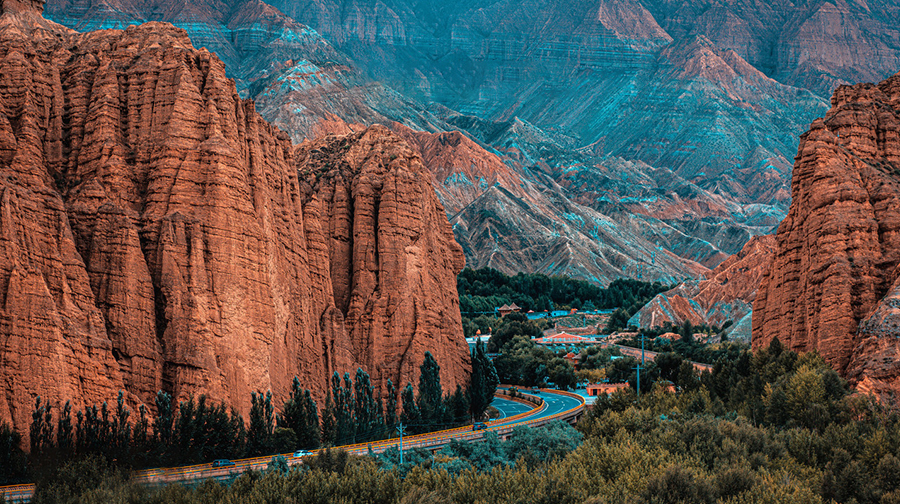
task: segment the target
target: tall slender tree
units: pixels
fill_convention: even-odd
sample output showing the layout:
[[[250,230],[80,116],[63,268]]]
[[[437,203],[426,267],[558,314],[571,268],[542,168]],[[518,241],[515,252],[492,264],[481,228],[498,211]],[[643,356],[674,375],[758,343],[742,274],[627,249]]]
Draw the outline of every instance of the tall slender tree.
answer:
[[[421,417],[421,421],[424,429],[430,429],[444,422],[445,413],[443,399],[443,393],[440,378],[440,367],[430,352],[426,351],[420,370],[417,404]]]
[[[335,372],[332,377],[332,390],[334,397],[335,433],[335,445],[341,445],[353,443],[356,435],[356,427],[353,416],[354,411],[353,406],[353,391],[352,382],[349,373],[345,373],[343,379],[343,385],[339,374]]]
[[[297,433],[300,446],[311,449],[318,448],[320,444],[321,434],[317,405],[315,401],[312,397],[311,393],[308,389],[304,391],[303,402],[303,409],[306,419],[304,431]]]
[[[60,410],[59,416],[57,422],[57,446],[62,456],[67,457],[74,453],[75,445],[73,426],[71,413],[72,409],[71,403],[67,400],[64,405]]]
[[[326,397],[325,405],[322,414],[322,424],[321,431],[323,444],[324,443],[333,447],[336,443],[337,434],[336,431],[335,408],[332,394],[330,391]]]
[[[36,396],[35,405],[32,415],[32,422],[30,428],[30,453],[32,458],[38,458],[51,450],[53,445],[52,405],[48,402],[43,404],[40,396]]]
[[[374,396],[374,390],[369,375],[362,368],[358,368],[356,372],[354,386],[354,412],[357,442],[367,441],[374,438],[380,431],[380,421]]]
[[[473,350],[471,355],[472,367],[472,372],[468,389],[471,413],[474,418],[479,418],[483,416],[488,407],[491,403],[499,383],[499,378],[493,363],[487,356],[483,345],[479,342]]]
[[[274,408],[272,404],[272,395],[270,390],[265,394],[255,392],[251,393],[251,407],[249,424],[249,428],[247,434],[247,451],[249,456],[254,456],[268,453],[271,449],[272,439],[274,432]]]
[[[156,404],[157,416],[153,424],[153,439],[156,446],[156,458],[160,463],[167,464],[173,441],[174,410],[171,395],[161,390],[157,392],[155,402]]]
[[[294,376],[290,397],[283,403],[282,413],[278,419],[278,427],[285,427],[293,430],[297,438],[299,448],[316,448],[319,443],[319,422],[315,402],[312,398],[309,390],[302,389],[298,378]]]
[[[385,423],[385,427],[388,434],[392,434],[393,433],[397,423],[397,392],[391,380],[388,378],[387,385],[387,395],[384,413]]]
[[[148,458],[149,452],[153,449],[150,441],[149,430],[150,425],[146,405],[140,404],[138,410],[138,420],[135,422],[133,430],[133,444],[136,455],[136,464],[142,466],[146,466],[149,462]]]
[[[131,425],[129,421],[130,411],[124,401],[124,392],[120,390],[117,397],[116,411],[111,430],[111,437],[114,457],[122,461],[130,461],[130,451],[132,446]]]
[[[408,383],[401,393],[402,408],[402,412],[400,416],[400,423],[409,428],[409,432],[421,432],[423,427],[419,410],[414,397],[414,391],[411,383]]]

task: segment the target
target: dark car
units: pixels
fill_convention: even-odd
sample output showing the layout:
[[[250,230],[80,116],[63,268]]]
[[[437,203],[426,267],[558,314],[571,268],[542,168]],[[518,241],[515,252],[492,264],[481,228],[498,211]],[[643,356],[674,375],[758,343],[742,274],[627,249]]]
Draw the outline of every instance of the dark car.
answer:
[[[487,428],[486,424],[482,422],[478,422],[473,425],[473,431],[483,430]]]
[[[230,460],[226,459],[217,459],[212,463],[212,467],[226,467],[233,466],[236,464]]]

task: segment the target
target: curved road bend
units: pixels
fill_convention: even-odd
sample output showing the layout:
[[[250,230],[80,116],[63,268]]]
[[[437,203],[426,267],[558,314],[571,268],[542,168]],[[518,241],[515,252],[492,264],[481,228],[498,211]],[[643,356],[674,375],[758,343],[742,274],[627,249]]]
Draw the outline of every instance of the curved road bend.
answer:
[[[542,419],[555,415],[563,413],[571,409],[584,405],[584,399],[578,398],[551,390],[542,389],[542,394],[527,394],[532,396],[541,397],[546,405],[546,409],[537,408],[531,409],[528,415],[518,418],[510,416],[513,419],[501,418],[493,421],[488,424],[488,428],[503,427],[523,422]],[[524,404],[514,402],[504,398],[496,397],[493,403],[502,412],[506,411],[506,403],[512,403],[527,410],[528,406]],[[508,410],[511,411],[522,412],[519,408]]]
[[[494,420],[495,422],[513,416],[531,411],[534,407],[534,406],[514,401],[496,396],[491,405],[497,409],[500,414],[497,419]]]
[[[487,429],[507,432],[513,426],[520,424],[529,425],[538,423],[550,417],[573,411],[585,404],[582,398],[545,389],[540,395],[544,400],[544,406],[534,407],[499,397],[495,398],[495,405],[504,416],[487,424]],[[268,456],[234,461],[235,465],[230,467],[212,468],[210,463],[172,468],[161,468],[138,471],[135,476],[137,481],[149,483],[168,483],[192,481],[207,479],[226,479],[250,469],[260,470],[265,469],[273,456]],[[445,444],[451,439],[477,439],[482,437],[483,433],[479,431],[472,431],[471,425],[458,428],[404,438],[404,447],[421,447],[436,448]],[[0,487],[0,493],[5,497],[7,502],[28,502],[33,494],[34,484]],[[399,437],[378,442],[341,446],[350,453],[365,454],[369,449],[378,452],[399,444]],[[293,457],[290,453],[285,455],[290,465],[302,463],[302,459]]]

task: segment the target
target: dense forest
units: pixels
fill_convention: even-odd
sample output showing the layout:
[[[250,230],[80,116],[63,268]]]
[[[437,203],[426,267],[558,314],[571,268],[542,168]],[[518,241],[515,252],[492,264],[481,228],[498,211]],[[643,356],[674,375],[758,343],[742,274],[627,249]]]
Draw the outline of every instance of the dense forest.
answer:
[[[93,458],[65,465],[39,482],[34,503],[115,502],[148,503],[268,502],[463,503],[629,504],[634,503],[843,503],[900,504],[900,415],[895,408],[849,390],[848,386],[816,353],[799,354],[784,350],[776,340],[769,348],[755,353],[743,350],[723,354],[711,372],[698,376],[690,368],[670,362],[660,366],[660,374],[673,373],[681,392],[656,385],[638,399],[632,391],[619,392],[601,400],[577,425],[578,433],[560,423],[543,430],[518,429],[506,443],[490,437],[482,445],[453,444],[433,455],[427,452],[411,452],[401,466],[395,453],[363,457],[323,451],[303,465],[290,468],[274,459],[267,471],[247,473],[230,482],[206,482],[194,487],[175,485],[152,489],[131,483],[126,473]]]
[[[588,311],[599,310],[613,310],[604,330],[609,333],[626,328],[629,318],[659,293],[672,288],[657,282],[651,283],[630,279],[617,279],[604,288],[585,281],[559,276],[548,277],[542,274],[529,274],[521,273],[511,276],[490,268],[474,270],[466,267],[457,277],[457,281],[464,332],[466,337],[471,337],[479,330],[486,335],[488,328],[497,329],[501,324],[501,320],[495,313],[495,308],[507,304],[515,303],[525,312],[532,310],[538,312],[560,309],[564,310],[575,309]],[[495,352],[499,350],[499,346],[492,346],[488,351]],[[544,328],[541,322],[535,322],[534,327]]]
[[[491,268],[474,269],[466,268],[457,276],[457,286],[460,298],[460,309],[464,316],[473,316],[486,313],[493,313],[495,308],[505,304],[515,303],[525,311],[544,311],[575,308],[581,310],[611,309],[622,308],[635,312],[657,294],[671,288],[658,282],[651,283],[630,279],[616,279],[605,289],[586,281],[560,276],[549,277],[539,273],[528,274],[520,273],[510,276]]]

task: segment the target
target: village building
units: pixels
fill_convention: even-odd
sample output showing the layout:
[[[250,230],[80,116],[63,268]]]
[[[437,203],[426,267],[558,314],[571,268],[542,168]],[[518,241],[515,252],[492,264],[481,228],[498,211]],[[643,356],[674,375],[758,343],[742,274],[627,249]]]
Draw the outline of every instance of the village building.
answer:
[[[596,397],[602,394],[607,395],[611,394],[619,390],[622,390],[630,387],[629,383],[599,383],[597,384],[591,384],[587,385],[586,389],[588,396]]]
[[[504,316],[514,312],[520,312],[522,308],[513,303],[509,305],[504,304],[496,309],[500,317],[504,317]]]

